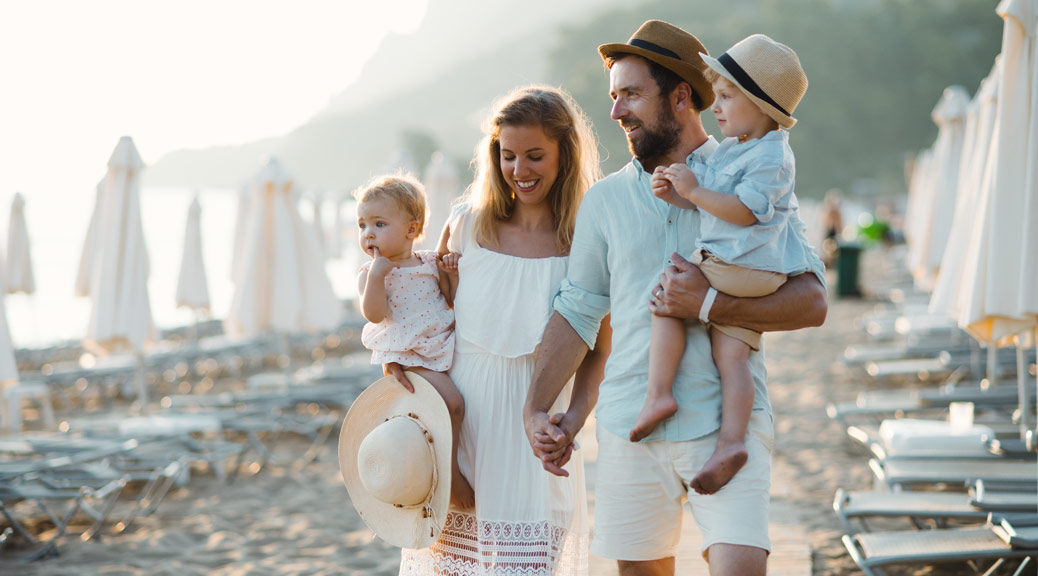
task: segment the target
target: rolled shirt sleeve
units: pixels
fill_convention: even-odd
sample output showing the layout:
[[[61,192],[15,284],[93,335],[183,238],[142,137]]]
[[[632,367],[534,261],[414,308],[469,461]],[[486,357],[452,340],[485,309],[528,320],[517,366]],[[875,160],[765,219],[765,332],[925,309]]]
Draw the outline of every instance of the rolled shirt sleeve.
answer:
[[[774,162],[770,157],[765,161],[753,164],[744,172],[734,191],[742,203],[751,210],[759,223],[768,223],[775,215],[775,206],[782,202],[791,193],[794,182],[791,171],[782,162]]]
[[[562,315],[590,349],[594,347],[602,320],[610,312],[608,246],[600,227],[603,221],[602,208],[603,196],[593,187],[587,194],[579,210],[571,249],[567,274],[553,302],[553,309]]]

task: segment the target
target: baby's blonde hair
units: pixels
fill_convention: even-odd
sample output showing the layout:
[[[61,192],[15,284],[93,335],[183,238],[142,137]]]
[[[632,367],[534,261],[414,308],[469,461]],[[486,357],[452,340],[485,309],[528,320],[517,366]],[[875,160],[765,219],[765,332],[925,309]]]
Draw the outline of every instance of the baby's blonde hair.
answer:
[[[419,225],[419,229],[414,241],[418,242],[423,238],[428,208],[424,187],[418,179],[410,174],[402,173],[398,174],[377,176],[368,183],[352,192],[359,205],[366,202],[387,199],[392,200],[395,204],[407,217],[409,221],[416,221]]]

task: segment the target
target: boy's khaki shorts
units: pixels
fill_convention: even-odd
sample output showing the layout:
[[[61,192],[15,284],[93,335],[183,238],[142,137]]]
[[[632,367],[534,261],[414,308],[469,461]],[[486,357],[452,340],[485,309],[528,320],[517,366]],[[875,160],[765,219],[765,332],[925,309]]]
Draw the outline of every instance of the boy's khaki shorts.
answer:
[[[747,463],[726,486],[713,495],[700,495],[690,488],[691,481],[713,452],[718,436],[717,432],[698,439],[681,442],[656,441],[633,443],[607,430],[599,423],[596,431],[599,444],[595,488],[594,536],[590,551],[599,556],[625,561],[647,561],[675,556],[681,531],[684,502],[689,501],[693,516],[703,535],[701,552],[705,555],[708,548],[717,543],[751,546],[769,551],[768,518],[770,495],[770,460],[773,443],[772,417],[768,411],[757,410],[752,413],[746,444],[749,455]]]
[[[770,271],[747,268],[727,263],[706,251],[698,248],[692,255],[691,262],[697,265],[715,290],[736,297],[759,297],[775,293],[787,280],[787,275]],[[742,327],[718,324],[711,322],[708,328],[718,330],[745,343],[754,351],[760,351],[761,333]]]

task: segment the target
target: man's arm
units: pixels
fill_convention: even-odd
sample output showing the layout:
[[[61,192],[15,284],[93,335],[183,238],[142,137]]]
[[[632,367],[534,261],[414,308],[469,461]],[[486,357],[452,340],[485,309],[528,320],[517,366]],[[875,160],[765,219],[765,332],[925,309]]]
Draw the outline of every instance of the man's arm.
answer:
[[[537,351],[533,377],[524,408],[524,422],[528,439],[535,453],[548,471],[561,476],[568,476],[567,472],[554,462],[571,450],[570,445],[576,430],[570,432],[560,426],[562,418],[556,417],[553,422],[549,411],[569,379],[580,367],[589,351],[586,343],[559,312],[554,312],[549,321]],[[573,390],[570,407],[586,407],[585,419],[597,396],[597,381],[593,387],[594,399],[590,396],[589,378],[581,378]]]
[[[771,295],[755,298],[738,298],[718,293],[709,315],[710,320],[763,332],[792,330],[823,325],[827,312],[827,297],[824,287],[814,273],[804,273],[790,278],[780,289]],[[675,252],[672,256],[673,265],[668,267],[661,276],[658,288],[662,289],[661,297],[649,302],[652,314],[688,319],[697,319],[709,283],[698,268]]]

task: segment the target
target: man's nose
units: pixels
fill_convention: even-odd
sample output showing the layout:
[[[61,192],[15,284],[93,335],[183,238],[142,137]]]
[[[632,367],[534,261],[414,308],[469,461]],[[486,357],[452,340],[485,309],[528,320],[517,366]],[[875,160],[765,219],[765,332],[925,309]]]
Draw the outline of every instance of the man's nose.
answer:
[[[623,105],[622,100],[618,98],[613,103],[611,110],[611,118],[614,120],[619,120],[627,114],[627,108]]]

